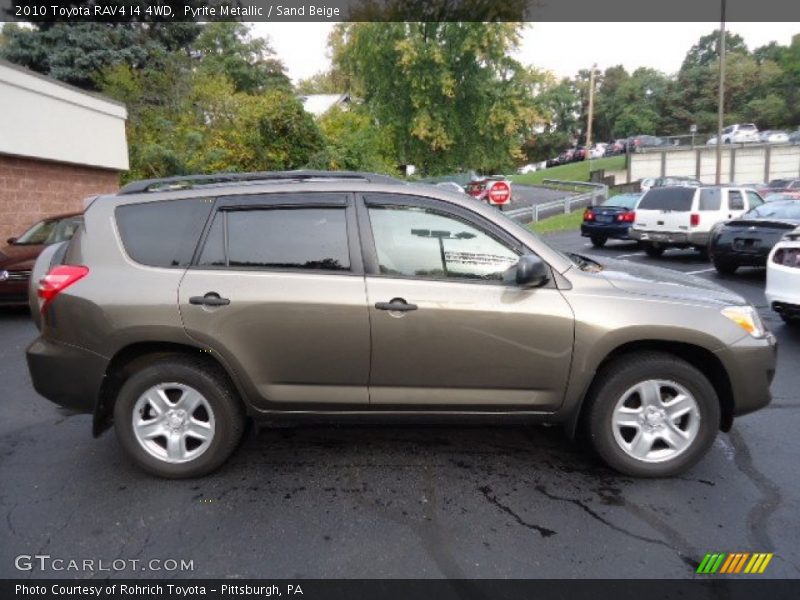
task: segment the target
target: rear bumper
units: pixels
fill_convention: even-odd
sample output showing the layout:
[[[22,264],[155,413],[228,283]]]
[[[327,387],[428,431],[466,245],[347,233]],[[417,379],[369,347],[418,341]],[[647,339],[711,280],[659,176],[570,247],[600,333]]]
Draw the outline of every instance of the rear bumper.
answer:
[[[599,236],[616,239],[630,239],[630,225],[620,225],[613,223],[606,224],[600,223],[583,223],[581,226],[581,234],[585,237]]]
[[[768,256],[771,248],[768,248],[753,252],[744,252],[736,250],[728,246],[714,246],[711,251],[714,257],[727,261],[735,263],[741,266],[766,266]]]
[[[703,247],[708,245],[709,237],[709,232],[670,232],[646,230],[630,228],[630,238],[638,241],[655,243],[668,246],[672,245],[679,246],[698,246]]]
[[[731,382],[733,409],[733,416],[744,415],[764,407],[771,401],[770,386],[775,374],[777,355],[777,343],[773,334],[769,333],[765,339],[758,339],[748,336],[737,342],[718,351],[717,355],[725,367]]]
[[[85,349],[40,337],[29,346],[26,353],[27,362],[34,388],[40,395],[57,404],[80,412],[93,413],[108,363],[108,359]]]

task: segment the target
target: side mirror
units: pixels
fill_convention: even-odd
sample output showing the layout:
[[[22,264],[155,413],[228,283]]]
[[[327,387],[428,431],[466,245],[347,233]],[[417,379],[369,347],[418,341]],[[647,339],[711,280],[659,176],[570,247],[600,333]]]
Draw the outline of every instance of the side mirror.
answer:
[[[7,242],[7,244],[12,245],[17,241],[17,237],[11,237],[6,240]]]
[[[522,288],[532,288],[539,287],[547,283],[549,276],[549,270],[547,266],[538,256],[532,255],[522,255],[514,269],[515,272],[514,281],[516,285]]]

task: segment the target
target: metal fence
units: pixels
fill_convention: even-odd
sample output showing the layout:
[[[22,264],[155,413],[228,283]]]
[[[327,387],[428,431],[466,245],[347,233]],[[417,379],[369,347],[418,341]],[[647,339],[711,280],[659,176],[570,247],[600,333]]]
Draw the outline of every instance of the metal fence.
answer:
[[[566,215],[576,209],[597,205],[608,197],[608,186],[602,184],[549,179],[545,179],[542,183],[546,187],[572,192],[556,200],[515,209],[503,212],[506,216],[524,222],[538,222],[540,219],[562,213]]]

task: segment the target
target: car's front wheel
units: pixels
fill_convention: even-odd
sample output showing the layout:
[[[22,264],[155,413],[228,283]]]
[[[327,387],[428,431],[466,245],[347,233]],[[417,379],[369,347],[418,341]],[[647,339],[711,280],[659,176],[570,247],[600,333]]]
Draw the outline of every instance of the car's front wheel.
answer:
[[[152,363],[129,377],[120,390],[114,409],[114,419],[117,435],[124,449],[140,467],[153,474],[169,478],[185,478],[202,476],[218,468],[236,448],[243,434],[245,419],[241,404],[223,374],[209,364],[189,357],[175,356]]]
[[[594,449],[613,468],[625,474],[646,477],[664,477],[679,474],[695,464],[709,449],[720,426],[720,404],[714,388],[702,373],[690,364],[670,354],[649,352],[637,355],[627,355],[616,360],[601,371],[590,392],[586,416],[589,438]]]

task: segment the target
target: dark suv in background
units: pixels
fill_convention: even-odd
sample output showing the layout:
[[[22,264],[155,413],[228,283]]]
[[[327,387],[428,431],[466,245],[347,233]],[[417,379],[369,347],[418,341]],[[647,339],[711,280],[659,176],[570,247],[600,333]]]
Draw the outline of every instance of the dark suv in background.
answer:
[[[31,295],[33,313],[41,334],[26,351],[35,390],[60,405],[93,414],[96,436],[113,423],[122,446],[145,470],[166,477],[199,476],[219,467],[238,445],[247,418],[312,417],[499,419],[561,423],[570,435],[582,431],[605,462],[627,474],[662,477],[683,471],[703,456],[719,430],[729,430],[735,417],[767,405],[775,366],[775,340],[745,299],[704,280],[609,261],[605,266],[584,256],[561,253],[496,210],[468,196],[370,174],[304,171],[185,177],[131,183],[114,195],[94,199],[71,243],[48,247],[37,260]]]

